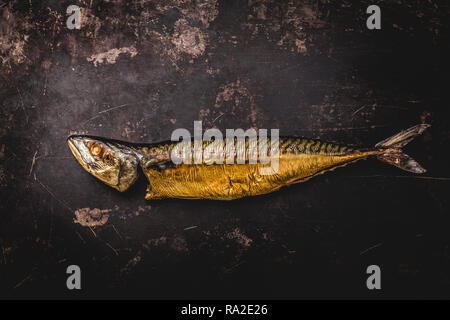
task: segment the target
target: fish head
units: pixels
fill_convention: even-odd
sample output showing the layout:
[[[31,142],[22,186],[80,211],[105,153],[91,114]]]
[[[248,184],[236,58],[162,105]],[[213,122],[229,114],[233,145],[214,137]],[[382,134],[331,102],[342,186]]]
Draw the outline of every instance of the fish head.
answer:
[[[67,140],[68,145],[74,156],[83,168],[99,180],[121,192],[126,190],[138,179],[138,157],[134,150],[129,146],[122,142],[89,136],[77,135],[72,135]]]

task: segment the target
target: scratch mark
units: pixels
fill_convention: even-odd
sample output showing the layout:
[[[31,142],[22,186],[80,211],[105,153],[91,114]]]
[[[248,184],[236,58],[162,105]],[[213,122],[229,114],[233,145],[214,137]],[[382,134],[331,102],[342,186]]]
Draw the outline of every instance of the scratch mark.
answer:
[[[225,113],[221,113],[220,115],[215,118],[212,122],[213,123],[215,123],[215,121],[222,117],[224,114],[227,114]]]
[[[98,237],[94,230],[93,230],[91,226],[88,226],[88,227],[93,234],[96,238]]]
[[[340,131],[359,130],[363,131],[363,130],[367,131],[373,129],[382,127],[386,127],[389,125],[370,125],[372,126],[360,127],[335,127],[327,128],[307,129],[298,130],[301,132],[322,132],[335,131],[333,132]]]
[[[37,178],[35,174],[34,173],[34,178],[49,194],[62,205],[71,212],[73,213],[74,212],[72,208],[71,208],[61,200],[56,197],[52,191]]]
[[[118,257],[119,254],[116,249],[111,246],[108,242],[104,241],[105,244],[114,251],[114,252]]]
[[[368,252],[369,251],[381,246],[383,244],[382,242],[377,244],[376,244],[360,252],[360,255],[362,255]]]
[[[6,262],[5,251],[3,245],[2,247],[2,253],[3,259],[5,266],[7,263]]]
[[[75,232],[78,236],[83,242],[83,243],[87,243],[86,242],[82,236],[76,231]]]
[[[15,289],[19,287],[25,283],[27,281],[31,279],[31,275],[28,275],[28,276],[15,285],[14,288]]]
[[[19,95],[20,101],[20,105],[25,115],[26,119],[26,123],[30,122],[29,121],[29,118],[24,106],[23,98],[21,93],[18,87],[16,85],[16,89]]]
[[[115,110],[123,107],[128,106],[128,104],[125,104],[121,105],[104,110],[99,112],[94,116],[85,121],[80,125],[82,126],[86,124],[86,123],[101,116],[101,114],[109,112],[113,110]]]
[[[36,156],[38,151],[36,149],[36,153],[35,151],[32,161],[31,166],[29,173],[29,177],[30,176],[34,167],[35,162],[36,160]]]
[[[122,241],[124,239],[122,237],[113,224],[112,223],[112,227],[117,234]]]
[[[234,265],[229,268],[228,268],[224,271],[228,273],[237,268],[243,264],[245,263],[244,259],[243,261],[241,261]]]
[[[351,116],[353,117],[354,116],[360,111],[366,107],[366,105],[364,105],[358,109],[354,112],[353,112]]]
[[[73,157],[66,157],[50,156],[39,156],[34,160],[42,159],[47,160],[51,160],[56,159],[60,160],[73,159]]]

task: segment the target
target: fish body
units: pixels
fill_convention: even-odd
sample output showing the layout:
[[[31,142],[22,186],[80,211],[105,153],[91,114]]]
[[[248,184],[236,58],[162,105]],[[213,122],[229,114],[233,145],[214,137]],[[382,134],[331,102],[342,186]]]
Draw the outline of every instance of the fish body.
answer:
[[[247,196],[259,195],[269,193],[288,185],[306,180],[316,175],[367,157],[377,151],[357,149],[340,145],[302,138],[280,137],[279,142],[279,150],[278,171],[273,174],[262,174],[261,168],[269,168],[267,164],[258,163],[232,164],[210,164],[206,163],[196,164],[182,164],[161,169],[158,165],[141,166],[150,183],[147,192],[146,199],[176,198],[188,198],[224,200],[231,200]],[[150,156],[156,151],[149,149]],[[248,162],[248,156],[244,159]]]
[[[120,191],[126,191],[138,178],[138,166],[141,167],[149,182],[146,196],[147,200],[169,198],[228,200],[269,193],[289,185],[305,181],[315,176],[372,156],[407,171],[418,173],[426,172],[421,166],[401,150],[403,146],[425,130],[429,125],[418,125],[382,141],[372,148],[360,148],[299,137],[279,137],[278,144],[277,170],[270,174],[263,174],[264,168],[268,169],[268,164],[260,163],[258,155],[251,154],[252,143],[249,139],[245,140],[244,163],[237,163],[237,152],[231,153],[232,163],[227,162],[231,155],[226,153],[213,153],[203,157],[200,161],[187,163],[175,164],[172,160],[172,154],[178,143],[173,141],[141,145],[120,141],[88,136],[72,136],[68,138],[68,144],[77,161],[89,172],[102,181]],[[205,141],[201,145],[202,155],[213,141]],[[273,141],[268,138],[269,156],[274,150]],[[194,140],[190,144],[193,158],[195,153]],[[237,143],[234,139],[232,151],[238,149]],[[226,150],[226,140],[221,147]],[[259,138],[255,141],[260,144]]]

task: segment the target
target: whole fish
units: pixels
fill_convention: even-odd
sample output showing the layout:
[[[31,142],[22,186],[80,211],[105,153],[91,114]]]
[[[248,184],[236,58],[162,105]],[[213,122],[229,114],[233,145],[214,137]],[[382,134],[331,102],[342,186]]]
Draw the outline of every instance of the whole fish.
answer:
[[[413,159],[402,151],[403,147],[431,125],[420,124],[403,131],[378,143],[373,148],[361,148],[299,137],[279,137],[278,169],[275,174],[262,175],[260,170],[268,164],[250,163],[248,153],[244,164],[213,163],[214,158],[204,159],[199,164],[175,164],[171,159],[171,151],[180,142],[172,141],[148,144],[138,144],[84,135],[73,135],[68,138],[67,142],[74,156],[85,170],[106,184],[122,192],[128,189],[138,179],[138,167],[141,167],[149,182],[145,199],[182,198],[197,199],[230,200],[273,192],[285,186],[306,181],[315,176],[372,156],[406,171],[420,174],[426,171]],[[202,142],[201,147],[203,151],[211,142]],[[194,148],[193,140],[190,148]],[[246,147],[250,143],[246,140]]]

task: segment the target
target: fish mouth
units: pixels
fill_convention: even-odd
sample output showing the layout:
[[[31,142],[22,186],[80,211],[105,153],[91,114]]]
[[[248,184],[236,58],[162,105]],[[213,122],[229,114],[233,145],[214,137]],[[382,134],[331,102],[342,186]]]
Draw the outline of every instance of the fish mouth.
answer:
[[[87,162],[84,159],[82,155],[77,146],[80,142],[81,144],[83,142],[79,140],[79,138],[72,136],[71,136],[67,138],[67,143],[72,153],[76,159],[83,168],[89,172],[90,172],[90,168],[87,166]]]

